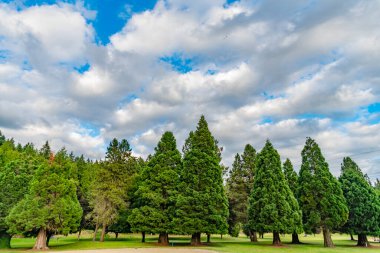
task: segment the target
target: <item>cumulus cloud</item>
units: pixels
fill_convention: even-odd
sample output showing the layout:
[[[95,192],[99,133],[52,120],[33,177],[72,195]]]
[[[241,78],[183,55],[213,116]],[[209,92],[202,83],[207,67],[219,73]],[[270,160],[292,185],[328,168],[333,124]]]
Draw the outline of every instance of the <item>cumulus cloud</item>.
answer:
[[[194,130],[200,115],[204,114],[213,133],[223,147],[223,162],[230,166],[235,153],[242,151],[246,143],[251,143],[259,151],[267,138],[271,139],[283,158],[290,157],[298,169],[301,162],[300,155],[306,135],[316,139],[331,166],[331,170],[338,176],[342,156],[351,155],[371,178],[379,177],[380,127],[378,111],[369,112],[368,105],[380,102],[380,80],[378,63],[380,59],[380,30],[378,24],[379,3],[375,1],[321,1],[315,2],[285,1],[238,1],[228,4],[224,0],[201,1],[169,1],[158,1],[154,8],[138,13],[128,12],[123,29],[110,36],[110,44],[102,45],[94,41],[97,31],[90,23],[96,19],[96,11],[86,9],[81,2],[74,5],[61,3],[18,8],[11,4],[0,3],[0,127],[5,134],[22,142],[32,141],[39,145],[49,139],[57,149],[62,146],[79,154],[83,153],[92,158],[103,158],[105,147],[112,138],[126,138],[131,142],[135,154],[145,157],[151,152],[164,131],[173,131],[180,149],[190,130]]]

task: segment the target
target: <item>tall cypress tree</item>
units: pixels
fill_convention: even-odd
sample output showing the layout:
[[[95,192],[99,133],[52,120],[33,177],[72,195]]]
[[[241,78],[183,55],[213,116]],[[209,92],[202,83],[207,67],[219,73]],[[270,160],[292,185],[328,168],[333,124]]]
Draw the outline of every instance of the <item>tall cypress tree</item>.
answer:
[[[174,230],[174,225],[173,220],[175,213],[175,208],[177,193],[177,188],[179,181],[179,173],[182,167],[181,160],[181,155],[176,146],[176,141],[172,132],[165,132],[155,149],[155,153],[150,159],[147,165],[142,171],[140,184],[136,192],[140,197],[141,206],[132,210],[132,212],[128,219],[132,227],[132,231],[142,231],[155,233],[159,233],[159,243],[166,245],[169,243],[168,234]]]
[[[253,185],[253,181],[255,168],[256,151],[251,145],[247,144],[242,155],[236,154],[235,159],[230,172],[229,178],[227,180],[227,192],[229,203],[229,234],[233,236],[238,236],[240,231],[248,222],[248,203],[250,193]],[[257,241],[257,236],[255,236],[255,233],[250,230],[244,229],[250,235],[251,241]]]
[[[321,227],[323,231],[324,241],[324,247],[333,247],[334,245],[331,236],[331,229],[338,228],[345,223],[348,217],[348,210],[344,196],[339,183],[337,179],[333,177],[329,170],[328,165],[324,158],[318,145],[313,139],[307,138],[305,146],[302,151],[302,162],[299,179],[299,201],[303,214],[303,221],[305,232],[315,232]]]
[[[267,141],[264,147],[258,155],[257,158],[257,164],[254,182],[249,205],[249,226],[256,231],[263,232],[273,232],[273,244],[278,245],[282,244],[278,233],[289,233],[300,230],[302,226],[301,219],[301,212],[294,196],[287,183],[281,168],[281,163],[279,154],[269,141]]]
[[[347,223],[343,226],[342,231],[358,234],[358,239],[357,246],[368,247],[369,243],[367,239],[367,234],[375,234],[379,233],[380,227],[380,201],[374,189],[367,181],[358,165],[349,157],[344,157],[341,169],[341,175],[339,178],[344,196],[346,199],[349,210],[349,215]]]
[[[283,165],[283,169],[284,175],[291,190],[296,198],[297,200],[298,184],[298,176],[296,172],[295,172],[292,164],[290,160],[290,159],[287,158]],[[292,244],[298,244],[300,243],[297,231],[293,231],[292,236]]]
[[[209,130],[208,125],[203,115],[199,121],[196,131],[190,133],[184,147],[183,169],[180,175],[179,193],[177,200],[177,212],[176,225],[178,232],[186,234],[192,234],[191,244],[194,245],[200,244],[200,233],[215,234],[227,233],[228,203],[223,184],[220,150],[216,141]]]

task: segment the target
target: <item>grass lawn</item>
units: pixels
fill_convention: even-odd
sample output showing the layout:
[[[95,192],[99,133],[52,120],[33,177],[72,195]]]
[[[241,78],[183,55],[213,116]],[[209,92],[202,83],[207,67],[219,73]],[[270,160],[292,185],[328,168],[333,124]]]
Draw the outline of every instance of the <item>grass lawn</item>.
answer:
[[[233,238],[225,235],[222,240],[219,236],[213,236],[211,244],[200,247],[207,249],[214,250],[219,252],[248,253],[294,252],[305,253],[344,252],[380,252],[380,243],[376,242],[371,243],[372,247],[367,249],[355,247],[356,241],[350,241],[348,235],[333,234],[333,240],[336,246],[334,249],[323,247],[323,239],[322,235],[310,236],[304,237],[300,234],[300,240],[305,243],[301,245],[292,245],[288,243],[291,241],[291,235],[287,235],[281,238],[284,246],[278,247],[271,246],[271,234],[265,234],[264,239],[260,239],[258,243],[251,243],[248,238],[242,236],[238,238]],[[158,236],[147,236],[146,243],[141,243],[140,235],[134,234],[121,234],[117,240],[111,234],[104,243],[96,242],[91,241],[91,234],[84,234],[79,242],[75,235],[67,236],[57,236],[51,239],[50,244],[51,251],[95,249],[126,248],[157,247],[156,242]],[[28,252],[32,247],[34,243],[34,238],[15,238],[11,240],[12,250],[0,250],[0,253],[11,253]],[[171,247],[188,247],[190,237],[177,236],[170,237]],[[369,237],[370,241],[374,238]],[[206,237],[201,239],[205,241]]]

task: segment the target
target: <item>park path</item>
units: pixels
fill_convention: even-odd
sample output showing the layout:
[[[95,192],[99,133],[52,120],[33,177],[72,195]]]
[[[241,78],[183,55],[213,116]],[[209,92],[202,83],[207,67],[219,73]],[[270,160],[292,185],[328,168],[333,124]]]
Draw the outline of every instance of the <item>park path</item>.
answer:
[[[88,250],[84,250],[62,251],[52,251],[50,252],[59,253],[216,253],[215,251],[200,249],[178,248],[125,248],[121,249],[104,249]]]

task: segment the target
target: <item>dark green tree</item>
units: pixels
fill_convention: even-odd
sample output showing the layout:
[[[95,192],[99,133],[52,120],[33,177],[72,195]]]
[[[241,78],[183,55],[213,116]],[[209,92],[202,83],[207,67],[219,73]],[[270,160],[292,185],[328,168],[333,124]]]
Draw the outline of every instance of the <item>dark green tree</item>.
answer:
[[[281,245],[279,233],[290,233],[302,230],[302,216],[297,201],[289,187],[281,168],[281,162],[279,154],[268,140],[264,147],[258,155],[257,158],[255,178],[250,198],[249,209],[249,226],[256,231],[263,232],[273,232],[273,245]]]
[[[144,231],[159,234],[159,243],[165,245],[169,244],[168,234],[174,231],[174,224],[173,220],[175,215],[175,207],[177,195],[177,189],[179,181],[179,175],[182,166],[181,161],[181,153],[177,150],[175,136],[170,132],[165,132],[155,149],[154,155],[150,157],[149,161],[142,171],[140,184],[136,192],[140,197],[141,205],[137,208],[133,209],[131,214],[128,219],[133,231]]]
[[[372,186],[367,181],[359,166],[349,157],[344,157],[341,169],[341,175],[339,178],[344,196],[346,199],[349,211],[348,222],[343,226],[342,231],[352,233],[358,234],[357,246],[368,247],[369,243],[367,239],[367,234],[378,234],[380,230],[380,200]]]
[[[323,231],[324,241],[324,247],[333,247],[334,245],[331,236],[331,229],[338,228],[346,222],[348,217],[348,210],[345,199],[338,180],[330,173],[328,165],[324,158],[318,145],[313,139],[307,138],[306,143],[302,151],[302,162],[298,184],[299,184],[299,201],[303,214],[303,222],[305,231],[310,233],[315,232],[321,227]]]
[[[297,200],[298,184],[298,176],[296,172],[295,172],[292,164],[290,160],[290,159],[287,158],[283,165],[283,169],[284,175],[291,190],[293,194],[296,198]],[[297,231],[293,231],[292,236],[292,244],[299,244],[300,242]]]
[[[33,249],[39,250],[43,250],[47,249],[47,232],[67,234],[71,232],[75,232],[79,225],[80,219],[82,214],[82,210],[76,196],[76,186],[77,182],[69,175],[73,171],[52,159],[48,162],[46,161],[42,162],[36,171],[30,184],[30,188],[28,194],[19,202],[12,209],[6,220],[9,227],[9,231],[13,233],[22,233],[38,231],[36,242]]]
[[[232,166],[229,177],[227,180],[227,192],[229,203],[229,231],[230,235],[234,236],[238,236],[240,231],[248,222],[248,206],[250,193],[252,189],[255,170],[256,151],[251,145],[247,144],[245,147],[243,155],[236,154],[234,162]],[[257,241],[256,233],[248,229],[248,235],[250,235],[251,241]]]
[[[203,115],[199,121],[197,128],[195,132],[190,132],[189,137],[186,141],[184,148],[183,169],[180,175],[179,191],[177,201],[177,209],[175,222],[177,231],[184,234],[192,234],[191,244],[196,245],[200,244],[200,237],[201,233],[212,234],[222,234],[227,232],[228,203],[223,184],[220,150],[215,139],[209,130],[208,125]]]

